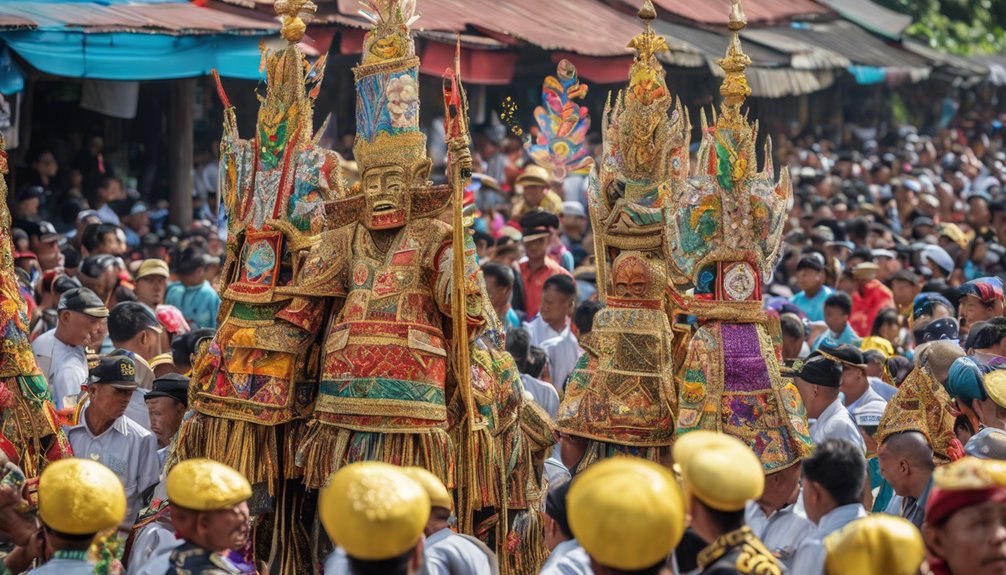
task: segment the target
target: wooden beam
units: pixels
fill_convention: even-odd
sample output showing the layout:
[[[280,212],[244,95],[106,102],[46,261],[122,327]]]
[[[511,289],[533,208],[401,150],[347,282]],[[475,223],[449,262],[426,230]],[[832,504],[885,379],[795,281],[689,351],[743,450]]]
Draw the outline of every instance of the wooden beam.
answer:
[[[184,78],[171,81],[171,96],[168,116],[169,158],[169,198],[170,204],[169,221],[185,230],[191,226],[193,211],[192,205],[193,135],[196,78]]]

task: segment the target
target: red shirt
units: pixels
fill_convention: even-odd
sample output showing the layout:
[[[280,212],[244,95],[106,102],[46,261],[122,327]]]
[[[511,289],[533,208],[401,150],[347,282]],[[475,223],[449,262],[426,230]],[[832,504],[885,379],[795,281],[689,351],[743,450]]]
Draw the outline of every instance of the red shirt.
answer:
[[[852,295],[852,311],[849,319],[849,323],[855,332],[861,337],[866,337],[870,335],[874,321],[880,310],[886,307],[895,307],[893,296],[892,292],[882,283],[876,279],[872,279],[861,290]]]
[[[520,262],[520,271],[524,285],[525,305],[525,311],[529,322],[538,313],[545,281],[554,275],[562,274],[573,277],[568,271],[550,257],[546,257],[544,266],[535,271],[531,271],[529,261]]]

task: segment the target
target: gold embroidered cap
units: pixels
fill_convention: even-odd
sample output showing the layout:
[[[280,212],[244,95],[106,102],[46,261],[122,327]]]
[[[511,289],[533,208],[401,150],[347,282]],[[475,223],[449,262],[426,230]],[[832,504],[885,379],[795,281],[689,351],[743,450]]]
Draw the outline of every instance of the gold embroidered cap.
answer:
[[[737,511],[743,509],[749,500],[757,499],[763,494],[765,480],[761,462],[751,449],[739,440],[726,434],[697,430],[684,435],[676,442],[672,452],[676,463],[680,466],[686,494],[691,494],[711,508],[721,511]]]
[[[116,527],[123,519],[126,513],[126,497],[121,481],[108,467],[90,460],[71,458],[57,461],[48,465],[41,475],[38,486],[38,513],[43,522],[55,531],[71,535],[89,535]]]
[[[252,493],[251,485],[246,478],[234,469],[222,463],[204,458],[184,460],[172,468],[167,477],[166,484],[167,496],[171,504],[195,511],[212,511],[232,508],[251,497]]]
[[[855,521],[824,539],[826,552],[825,575],[916,575],[925,557],[925,548],[920,531],[907,519],[883,514],[875,514]]]
[[[574,536],[592,558],[605,567],[628,571],[634,571],[654,566],[668,556],[682,538],[685,526],[684,500],[671,470],[652,462],[632,457],[615,457],[598,462],[575,477],[567,495],[568,522]]]
[[[449,510],[453,509],[453,500],[449,492],[444,484],[440,479],[424,468],[416,467],[404,467],[400,470],[410,478],[417,482],[426,492],[430,499],[431,507],[441,507]]]
[[[319,495],[319,511],[322,524],[335,544],[342,546],[351,558],[368,561],[380,561],[400,556],[417,545],[427,523],[431,509],[430,499],[423,487],[396,466],[378,462],[358,462],[343,467],[333,475]]]

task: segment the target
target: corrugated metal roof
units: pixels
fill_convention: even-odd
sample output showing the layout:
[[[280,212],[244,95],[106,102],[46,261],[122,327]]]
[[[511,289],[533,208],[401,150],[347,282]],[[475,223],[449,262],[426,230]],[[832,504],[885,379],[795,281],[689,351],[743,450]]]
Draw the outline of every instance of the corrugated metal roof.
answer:
[[[728,31],[724,25],[721,33],[697,27],[663,21],[656,21],[653,25],[655,30],[672,41],[693,47],[697,51],[705,56],[710,65],[715,67],[715,61],[725,56],[729,41]],[[745,43],[744,47],[745,51],[751,58],[754,66],[761,67],[772,67],[787,66],[789,62],[789,56],[772,48],[756,44]],[[662,54],[660,58],[669,63],[673,63]]]
[[[749,29],[742,32],[743,39],[747,41],[745,45],[746,49],[758,45],[767,46],[789,55],[789,64],[793,69],[802,70],[844,69],[851,65],[851,61],[846,57],[826,48],[789,37],[777,34],[770,29]]]
[[[847,58],[854,64],[882,68],[928,69],[930,65],[926,58],[910,52],[893,43],[888,43],[853,24],[844,20],[822,24],[804,24],[769,28],[773,33],[808,44],[822,47]]]
[[[902,32],[912,23],[912,17],[879,5],[869,0],[818,0],[824,4],[830,7],[847,19],[868,30],[891,39],[900,39]]]
[[[744,0],[742,4],[743,10],[749,22],[756,23],[773,23],[786,21],[799,16],[821,16],[831,13],[830,9],[811,0]],[[731,2],[727,0],[654,0],[655,4],[670,13],[685,19],[706,24],[725,25],[728,20]],[[638,9],[641,0],[621,0],[627,5]]]
[[[547,50],[563,50],[591,56],[615,56],[629,53],[626,43],[641,30],[641,23],[635,18],[594,0],[422,0],[417,7],[421,17],[413,27],[416,31],[427,30],[461,32],[471,27],[484,31],[491,37],[519,39]],[[356,18],[359,6],[357,0],[338,0],[338,11],[342,17]],[[327,5],[319,5],[319,18],[329,18]]]
[[[77,30],[90,33],[121,32],[141,32],[173,34],[260,33],[278,30],[278,23],[268,18],[244,16],[198,6],[190,3],[122,4],[104,5],[92,2],[41,3],[16,1],[0,3],[0,28],[10,29],[5,22],[11,21],[15,27],[25,27],[25,21],[32,27],[47,31],[60,31]]]
[[[904,48],[929,60],[944,72],[954,76],[967,77],[985,76],[989,74],[989,67],[976,60],[954,55],[943,53],[921,43],[909,40],[905,40],[902,44]]]

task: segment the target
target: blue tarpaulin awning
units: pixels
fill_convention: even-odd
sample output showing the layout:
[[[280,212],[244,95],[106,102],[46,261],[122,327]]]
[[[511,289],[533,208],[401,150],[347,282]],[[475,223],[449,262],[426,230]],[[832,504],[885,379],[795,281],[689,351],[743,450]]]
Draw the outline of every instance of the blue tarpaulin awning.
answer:
[[[172,79],[205,75],[215,68],[222,76],[243,79],[260,79],[260,37],[224,35],[173,36],[157,34],[139,34],[123,33],[89,34],[78,32],[13,31],[0,33],[0,37],[19,55],[31,65],[44,73],[67,77],[112,80],[151,80]]]
[[[40,72],[66,77],[129,81],[173,79],[206,75],[215,68],[222,76],[243,79],[261,79],[259,42],[268,35],[278,36],[278,24],[273,17],[253,14],[249,16],[238,15],[179,0],[81,0],[5,1],[0,3],[0,42]],[[16,67],[0,67],[0,89],[9,90],[18,85]]]

